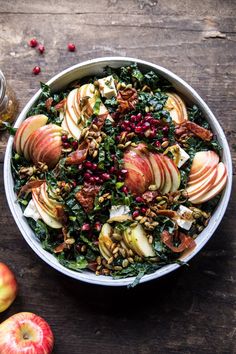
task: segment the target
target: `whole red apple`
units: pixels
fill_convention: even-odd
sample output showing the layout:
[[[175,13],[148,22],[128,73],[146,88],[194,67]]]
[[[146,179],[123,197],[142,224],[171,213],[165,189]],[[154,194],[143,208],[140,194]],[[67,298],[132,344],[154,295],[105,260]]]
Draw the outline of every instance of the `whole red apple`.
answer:
[[[50,354],[53,348],[54,340],[53,334],[49,325],[45,320],[38,316],[32,313],[26,312],[22,312],[14,315],[10,317],[6,320],[0,324],[0,354]]]
[[[17,283],[15,277],[13,273],[4,263],[0,262],[0,312],[2,312],[8,308],[12,303],[15,299],[17,292]]]

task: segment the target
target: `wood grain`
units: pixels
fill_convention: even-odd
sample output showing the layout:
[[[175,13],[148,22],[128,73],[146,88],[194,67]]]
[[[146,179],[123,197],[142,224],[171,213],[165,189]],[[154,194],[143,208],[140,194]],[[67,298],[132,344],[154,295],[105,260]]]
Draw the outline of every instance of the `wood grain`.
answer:
[[[1,231],[0,260],[10,265],[15,272],[20,286],[20,293],[12,307],[0,316],[0,321],[19,311],[32,311],[46,318],[52,326],[56,340],[55,353],[68,354],[93,352],[98,353],[142,353],[232,353],[236,351],[235,340],[236,287],[235,272],[235,230],[236,194],[235,183],[229,207],[222,222],[214,236],[203,250],[191,262],[189,267],[184,267],[163,279],[140,286],[133,290],[96,287],[69,279],[50,268],[34,254],[23,239],[13,220],[4,195],[2,170],[0,176],[0,225]],[[63,69],[83,60],[103,56],[129,56],[141,58],[164,66],[173,71],[192,85],[212,109],[226,133],[231,149],[234,165],[234,174],[236,170],[236,58],[236,40],[235,1],[204,1],[199,5],[194,0],[176,1],[129,0],[69,1],[0,1],[0,66],[17,95],[21,109],[38,89],[40,80],[44,82]],[[45,44],[45,54],[41,56],[26,44],[32,36]],[[0,135],[0,162],[2,166],[7,138],[7,133]],[[78,50],[74,53],[69,53],[66,46],[69,41],[74,41]],[[35,65],[40,65],[43,71],[38,77],[30,74]]]

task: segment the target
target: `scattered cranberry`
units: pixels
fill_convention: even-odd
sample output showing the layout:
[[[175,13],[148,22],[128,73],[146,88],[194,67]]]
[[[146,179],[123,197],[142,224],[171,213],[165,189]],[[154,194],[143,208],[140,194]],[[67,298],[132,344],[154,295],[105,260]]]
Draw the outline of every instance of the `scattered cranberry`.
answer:
[[[74,43],[69,43],[68,45],[68,49],[70,52],[74,52],[76,48]]]
[[[63,143],[69,142],[68,141],[68,139],[67,135],[62,135],[61,139]]]
[[[70,142],[67,142],[63,143],[63,148],[65,149],[69,149],[71,147],[69,143]]]
[[[89,169],[93,169],[92,168],[93,163],[90,161],[85,161],[84,166]]]
[[[139,197],[135,197],[137,198],[135,199],[137,203],[141,203],[145,201],[144,200],[142,197],[138,196]]]
[[[96,183],[100,183],[103,181],[101,181],[100,177],[96,176],[94,176],[94,180]]]
[[[156,141],[155,144],[158,149],[161,145],[162,144],[158,141]]]
[[[78,142],[77,141],[73,141],[72,144],[71,144],[73,149],[76,150],[77,150],[78,146]]]
[[[84,174],[84,179],[87,181],[89,181],[91,177],[91,173],[87,172]]]
[[[103,173],[101,176],[102,180],[105,181],[109,180],[110,178],[110,174],[106,173]]]
[[[96,163],[92,163],[91,170],[96,171],[98,167]]]
[[[91,176],[89,179],[89,181],[91,184],[95,183],[95,177]]]
[[[38,50],[40,54],[43,54],[45,50],[45,49],[44,45],[40,44],[38,47]]]
[[[137,119],[140,119],[138,120],[142,119],[142,114],[140,113],[137,114]]]
[[[132,215],[134,219],[135,218],[139,216],[139,211],[137,210],[135,210]]]
[[[89,231],[90,229],[90,225],[87,223],[86,223],[82,225],[81,230],[84,231]]]
[[[34,75],[38,75],[41,71],[41,68],[38,66],[37,66],[33,68],[32,72]]]
[[[141,126],[137,126],[135,129],[135,133],[139,134],[143,132],[143,128]]]
[[[123,186],[121,190],[123,193],[128,194],[128,190],[127,186]]]
[[[29,42],[29,46],[32,47],[36,47],[38,44],[37,40],[34,38],[32,38]]]
[[[141,213],[144,214],[146,214],[147,210],[147,208],[143,207],[141,209]]]

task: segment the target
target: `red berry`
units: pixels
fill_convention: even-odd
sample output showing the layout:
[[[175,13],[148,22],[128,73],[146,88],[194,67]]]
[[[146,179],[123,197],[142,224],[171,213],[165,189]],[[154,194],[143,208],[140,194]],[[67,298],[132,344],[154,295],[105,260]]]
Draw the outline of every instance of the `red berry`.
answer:
[[[147,208],[143,207],[141,209],[141,213],[144,214],[146,214],[147,210]]]
[[[137,198],[135,199],[137,203],[141,203],[145,201],[144,200],[142,197],[138,196],[139,197],[135,197]]]
[[[94,179],[95,182],[100,183],[101,181],[101,179],[97,176],[95,176]]]
[[[137,114],[137,119],[141,120],[140,119],[142,118],[142,114],[140,113]]]
[[[96,171],[98,167],[96,163],[92,163],[91,170],[95,171],[95,169]]]
[[[70,142],[67,142],[63,143],[63,148],[65,149],[69,149],[71,147],[69,143]]]
[[[81,230],[84,231],[89,231],[90,229],[90,225],[87,223],[86,223],[82,225]]]
[[[34,38],[32,38],[29,42],[29,46],[32,47],[36,47],[38,44],[37,40]]]
[[[135,210],[132,215],[134,219],[135,218],[139,216],[139,211],[137,210]]]
[[[169,130],[170,129],[166,126],[165,125],[162,129],[163,134],[167,134]]]
[[[161,145],[162,144],[158,141],[156,141],[155,144],[158,149]]]
[[[69,43],[68,46],[68,50],[72,52],[74,52],[76,48],[74,43]]]
[[[149,122],[145,122],[142,126],[144,130],[146,130],[150,128],[150,123]]]
[[[77,141],[73,141],[72,144],[71,144],[73,149],[76,150],[78,147],[78,142]]]
[[[89,181],[91,184],[95,183],[95,177],[91,176],[89,179]]]
[[[88,179],[89,181],[91,177],[91,173],[87,172],[84,174],[84,179],[88,181]]]
[[[135,129],[135,133],[139,134],[143,132],[143,127],[141,126],[137,126]]]
[[[40,54],[43,54],[45,50],[45,48],[41,43],[38,47],[38,52],[39,50]]]
[[[112,166],[109,171],[109,172],[113,174],[114,173],[116,172],[116,168],[113,166]]]
[[[68,140],[67,135],[62,135],[61,139],[63,143],[68,142]]]
[[[91,161],[86,161],[85,160],[84,165],[86,168],[91,169],[93,164]]]
[[[32,72],[34,75],[38,75],[41,71],[41,68],[38,66],[37,66],[33,68]]]

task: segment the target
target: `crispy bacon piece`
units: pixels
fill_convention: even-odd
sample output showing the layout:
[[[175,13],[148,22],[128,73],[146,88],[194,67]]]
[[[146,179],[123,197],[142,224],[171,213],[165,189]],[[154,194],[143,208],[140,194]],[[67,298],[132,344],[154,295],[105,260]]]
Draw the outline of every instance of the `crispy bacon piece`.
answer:
[[[45,105],[48,112],[49,112],[53,102],[53,98],[51,97],[50,97],[46,100]]]
[[[155,214],[165,216],[170,218],[174,218],[178,215],[175,211],[166,209],[162,209],[161,211],[161,209],[155,212],[157,213]]]
[[[55,207],[56,214],[55,218],[56,216],[56,220],[57,218],[63,225],[66,224],[67,220],[67,217],[64,209],[63,206],[59,206],[61,205]]]
[[[205,141],[209,141],[212,140],[213,136],[213,133],[209,130],[202,127],[195,123],[190,121],[186,121],[185,123],[188,130],[189,130],[193,133],[200,138]]]
[[[174,252],[177,253],[183,252],[186,249],[193,249],[196,245],[195,241],[189,236],[181,232],[180,231],[177,237],[181,241],[178,247],[173,245],[173,240],[174,236],[169,233],[168,231],[164,230],[161,235],[161,238],[162,242]]]
[[[189,121],[185,121],[185,122],[175,127],[175,134],[178,136],[188,135],[192,135],[193,134],[198,137],[205,141],[210,141],[213,137],[213,133],[209,130],[204,128],[193,122]]]
[[[66,163],[69,165],[76,165],[81,163],[86,159],[88,152],[89,148],[89,144],[87,141],[83,141],[78,147],[76,151],[74,151],[68,155],[66,159]]]
[[[54,106],[55,109],[58,110],[62,109],[64,106],[66,102],[66,98],[64,98],[64,99],[59,102],[59,103]]]
[[[32,191],[32,189],[40,187],[45,181],[46,180],[34,180],[27,182],[20,190],[18,194],[18,197],[22,196],[23,194],[27,195],[28,193]]]
[[[119,112],[123,113],[134,109],[137,103],[138,99],[138,97],[136,89],[132,88],[126,88],[124,90],[120,90],[118,91],[117,100],[118,104],[119,102],[118,112]]]
[[[85,183],[81,190],[75,194],[75,197],[79,202],[86,212],[90,212],[93,208],[94,206],[94,202],[95,198],[99,192],[99,191],[101,187],[96,185],[88,184],[90,183]]]

